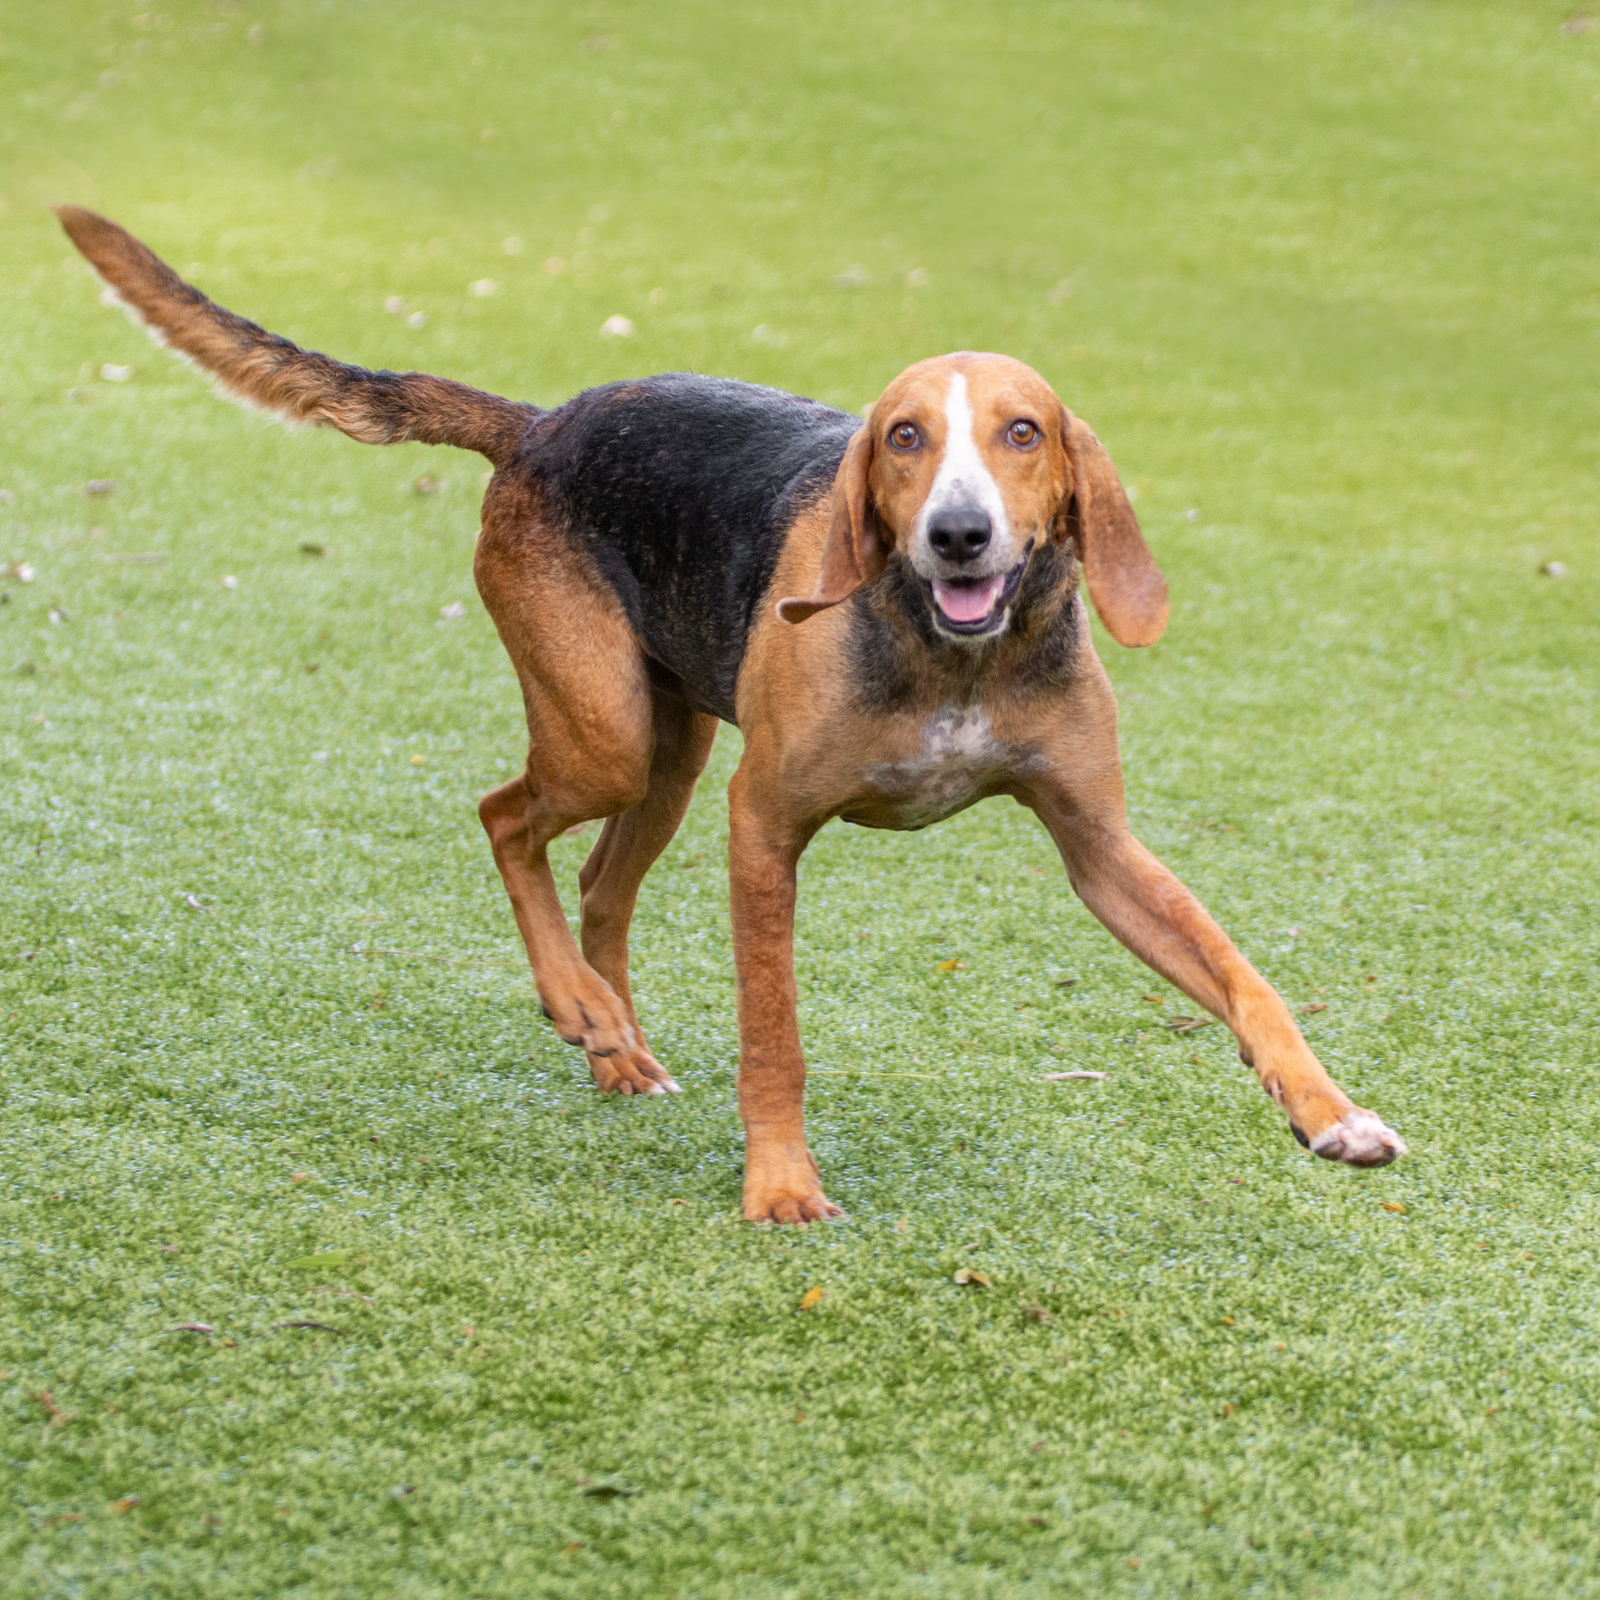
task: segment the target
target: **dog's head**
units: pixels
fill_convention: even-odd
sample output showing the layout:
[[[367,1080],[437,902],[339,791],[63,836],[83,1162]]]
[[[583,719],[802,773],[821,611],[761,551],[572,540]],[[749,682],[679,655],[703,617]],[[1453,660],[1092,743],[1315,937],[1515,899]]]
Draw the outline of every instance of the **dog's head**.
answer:
[[[1110,459],[1091,430],[1067,410],[1044,379],[1022,362],[998,355],[963,353],[922,361],[900,374],[887,388],[847,447],[835,480],[830,522],[816,588],[810,597],[780,600],[779,615],[794,623],[841,602],[880,575],[896,550],[916,574],[938,631],[953,640],[982,641],[1004,633],[1028,560],[1047,541],[1073,544],[1096,609],[1112,636],[1123,645],[1146,645],[1160,637],[1167,619],[1166,583],[1152,559]]]

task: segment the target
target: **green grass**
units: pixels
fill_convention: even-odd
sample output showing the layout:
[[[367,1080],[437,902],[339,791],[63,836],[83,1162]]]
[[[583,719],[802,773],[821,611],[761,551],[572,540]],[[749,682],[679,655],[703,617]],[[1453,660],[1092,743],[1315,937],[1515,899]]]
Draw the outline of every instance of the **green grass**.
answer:
[[[265,3],[134,13],[65,0],[0,16],[0,559],[36,567],[0,607],[0,1596],[406,1597],[1568,1596],[1600,1594],[1596,962],[1600,371],[1600,31],[1563,31],[1560,4],[622,5]],[[796,1234],[743,1226],[722,791],[739,743],[727,729],[687,824],[646,885],[634,945],[641,1016],[686,1093],[669,1103],[604,1102],[540,1017],[472,803],[521,758],[515,685],[469,580],[479,460],[285,432],[224,406],[107,310],[40,205],[90,203],[128,224],[230,306],[346,359],[428,368],[546,403],[610,377],[679,366],[734,374],[860,407],[908,361],[953,347],[1001,349],[1035,363],[1109,443],[1174,590],[1173,626],[1148,653],[1103,649],[1118,688],[1133,821],[1290,1000],[1334,1075],[1410,1140],[1412,1158],[1379,1174],[1337,1170],[1304,1156],[1217,1029],[1173,1037],[1143,995],[1179,1005],[1078,907],[1033,820],[997,802],[919,836],[829,828],[804,859],[798,952],[814,1143],[845,1221]],[[1102,1084],[1039,1081],[1078,1065],[1111,1073]],[[569,890],[587,841],[566,839],[558,867]],[[631,342],[597,336],[613,312],[637,323]]]

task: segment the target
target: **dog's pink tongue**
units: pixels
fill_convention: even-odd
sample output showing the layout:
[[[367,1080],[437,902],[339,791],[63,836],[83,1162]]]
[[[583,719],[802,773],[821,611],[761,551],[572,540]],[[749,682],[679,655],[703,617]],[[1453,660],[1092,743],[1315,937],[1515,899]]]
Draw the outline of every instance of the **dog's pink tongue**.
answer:
[[[988,614],[1005,578],[1002,574],[980,584],[960,586],[934,581],[933,586],[934,599],[942,613],[952,622],[969,623],[980,621]]]

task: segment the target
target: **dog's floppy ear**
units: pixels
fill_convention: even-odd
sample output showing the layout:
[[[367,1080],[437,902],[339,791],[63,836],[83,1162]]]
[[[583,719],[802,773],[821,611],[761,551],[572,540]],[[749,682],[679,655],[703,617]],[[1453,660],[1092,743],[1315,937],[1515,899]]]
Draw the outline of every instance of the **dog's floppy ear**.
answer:
[[[1071,476],[1071,488],[1051,530],[1058,543],[1072,539],[1096,611],[1113,638],[1125,647],[1152,645],[1163,634],[1168,618],[1167,584],[1150,553],[1111,460],[1091,428],[1062,407],[1063,439]]]
[[[888,540],[871,504],[868,479],[873,453],[873,439],[870,421],[851,437],[836,475],[832,495],[830,523],[815,588],[809,597],[787,597],[777,603],[778,616],[790,623],[800,623],[816,613],[840,603],[882,574],[888,559]]]

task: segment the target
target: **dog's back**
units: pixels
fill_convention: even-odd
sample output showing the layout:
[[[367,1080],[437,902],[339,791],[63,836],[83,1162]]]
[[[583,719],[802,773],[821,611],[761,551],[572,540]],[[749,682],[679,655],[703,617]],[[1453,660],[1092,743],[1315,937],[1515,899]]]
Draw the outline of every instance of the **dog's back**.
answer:
[[[542,416],[529,431],[513,470],[532,474],[546,503],[562,506],[567,530],[618,594],[647,652],[677,676],[696,707],[733,721],[735,685],[752,619],[767,590],[786,530],[798,510],[828,489],[859,418],[793,395],[733,380],[674,373],[595,388]]]

